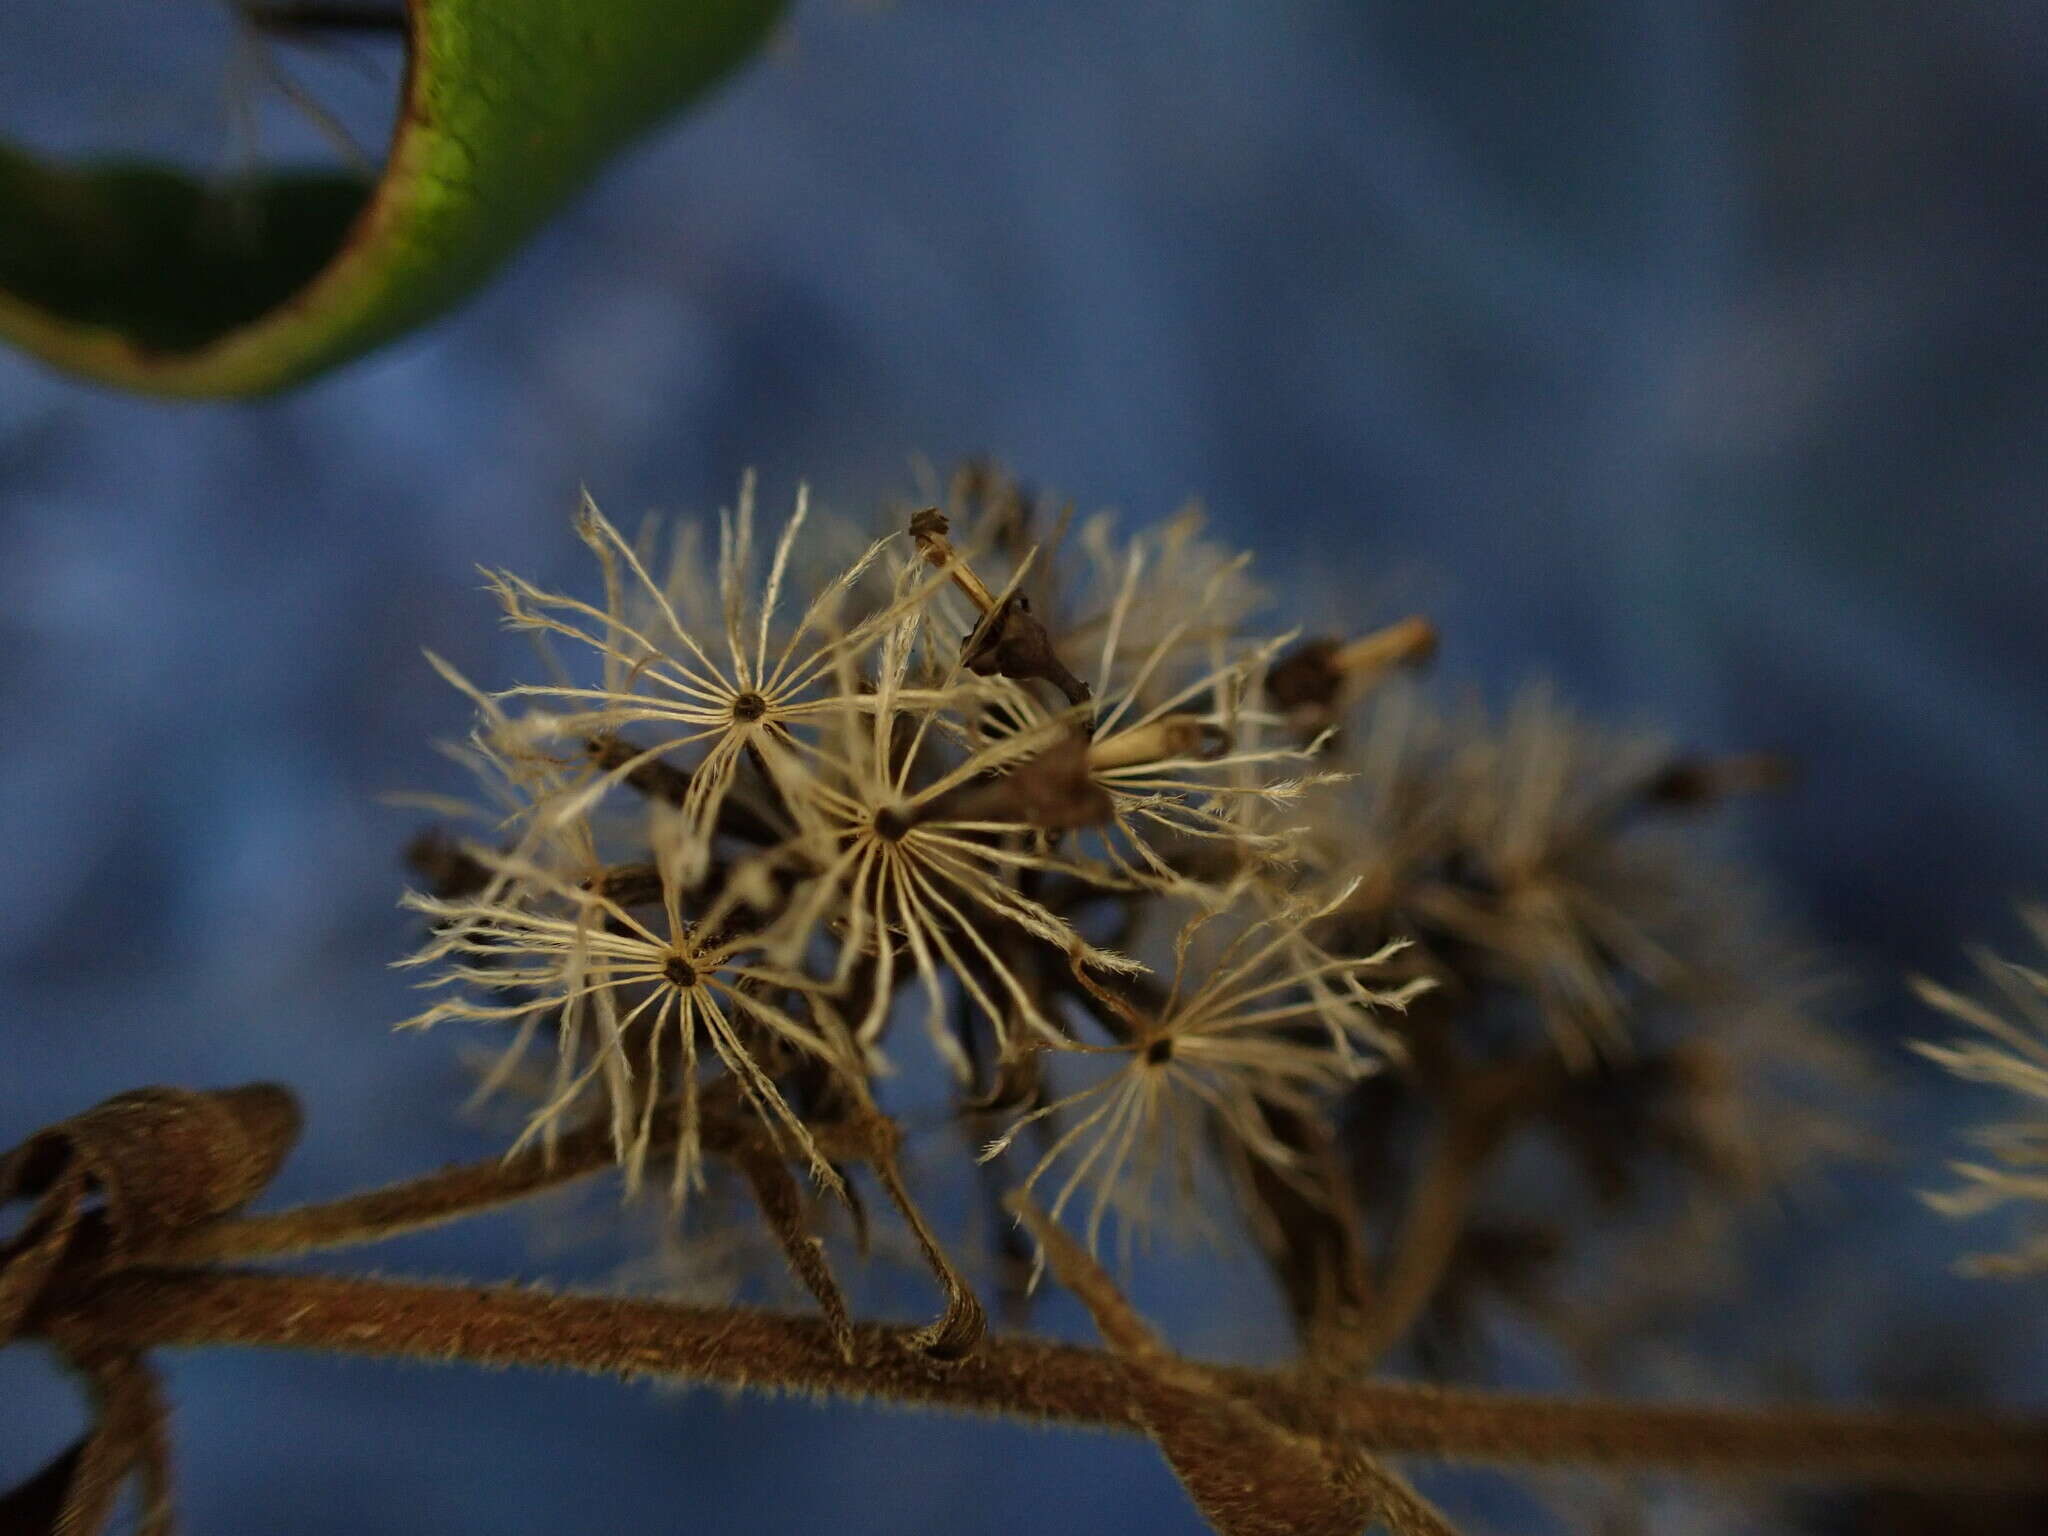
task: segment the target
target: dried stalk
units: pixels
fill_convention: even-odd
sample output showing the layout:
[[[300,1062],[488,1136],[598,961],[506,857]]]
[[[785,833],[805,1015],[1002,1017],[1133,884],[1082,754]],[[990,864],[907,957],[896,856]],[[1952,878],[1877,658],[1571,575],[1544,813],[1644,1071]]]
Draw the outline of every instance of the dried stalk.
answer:
[[[1356,1372],[1372,1365],[1405,1336],[1424,1312],[1443,1278],[1465,1229],[1468,1209],[1481,1174],[1508,1130],[1509,1116],[1462,1096],[1455,1097],[1441,1132],[1413,1187],[1386,1271],[1364,1329],[1340,1357],[1339,1369]]]
[[[893,1126],[875,1117],[877,1144],[868,1154],[871,1165],[893,1204],[906,1221],[944,1295],[946,1306],[941,1317],[916,1334],[917,1348],[937,1360],[955,1360],[974,1348],[986,1332],[986,1314],[977,1297],[939,1244],[901,1179]]]
[[[1363,1528],[1384,1526],[1395,1536],[1457,1536],[1448,1521],[1400,1477],[1355,1447],[1283,1427],[1256,1410],[1206,1368],[1176,1356],[1153,1335],[1092,1256],[1024,1195],[1009,1203],[1040,1245],[1059,1280],[1084,1303],[1110,1351],[1123,1364],[1144,1423],[1193,1501],[1221,1536],[1349,1536]]]
[[[614,1167],[615,1152],[609,1126],[592,1124],[563,1135],[551,1150],[536,1146],[511,1155],[453,1167],[344,1198],[273,1213],[224,1219],[178,1231],[138,1256],[139,1262],[155,1265],[188,1265],[289,1257],[371,1243],[458,1220]]]
[[[447,1363],[539,1367],[967,1411],[1080,1427],[1137,1431],[1143,1421],[1122,1362],[1102,1351],[1020,1337],[993,1336],[959,1361],[940,1364],[921,1351],[920,1329],[864,1323],[853,1326],[855,1362],[844,1358],[828,1324],[814,1317],[517,1289],[416,1284],[365,1278],[135,1269],[87,1285],[31,1316],[29,1330],[117,1350],[217,1346],[289,1348]],[[1202,1364],[1203,1370],[1271,1421],[1374,1453],[1490,1465],[1560,1465],[1807,1479],[1850,1478],[1884,1484],[2033,1485],[2048,1479],[2048,1420],[1810,1409],[1704,1408],[1444,1390],[1388,1383],[1316,1384],[1293,1373]]]
[[[136,1262],[164,1266],[235,1262],[296,1256],[371,1243],[459,1220],[614,1168],[616,1152],[609,1124],[592,1123],[562,1135],[551,1150],[537,1145],[507,1156],[456,1166],[349,1197],[268,1214],[223,1219],[177,1231],[136,1255]],[[707,1114],[701,1133],[707,1150],[734,1156],[752,1144],[750,1131]],[[828,1124],[813,1127],[814,1139],[830,1157],[865,1156],[867,1140]],[[650,1150],[660,1153],[673,1145],[678,1127],[674,1109],[658,1111],[649,1139]]]
[[[853,1358],[852,1325],[846,1302],[823,1252],[822,1244],[806,1229],[803,1195],[786,1162],[772,1151],[757,1146],[738,1151],[734,1160],[748,1183],[760,1213],[777,1238],[792,1271],[814,1298],[842,1356]]]

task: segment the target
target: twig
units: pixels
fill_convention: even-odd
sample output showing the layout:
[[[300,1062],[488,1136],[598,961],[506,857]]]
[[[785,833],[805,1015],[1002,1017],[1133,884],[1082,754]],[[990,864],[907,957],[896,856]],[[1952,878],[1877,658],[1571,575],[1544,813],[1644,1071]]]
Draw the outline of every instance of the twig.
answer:
[[[285,1257],[370,1243],[453,1221],[613,1167],[615,1155],[609,1124],[592,1123],[563,1135],[551,1151],[537,1146],[506,1157],[457,1166],[342,1199],[259,1215],[229,1218],[183,1229],[138,1257],[140,1262],[162,1265],[232,1262]]]
[[[736,1151],[733,1159],[749,1185],[762,1216],[775,1235],[794,1274],[815,1299],[842,1355],[852,1359],[852,1324],[845,1300],[817,1239],[806,1229],[803,1196],[786,1162],[777,1153],[763,1146]]]
[[[440,1362],[550,1367],[632,1378],[657,1377],[752,1390],[863,1399],[1124,1431],[1143,1427],[1122,1362],[1101,1351],[1019,1337],[992,1336],[959,1361],[941,1365],[919,1350],[919,1329],[866,1323],[853,1327],[858,1363],[847,1361],[824,1320],[744,1308],[723,1309],[529,1290],[418,1284],[365,1278],[130,1269],[71,1293],[30,1319],[30,1329],[119,1349],[215,1346],[279,1347]],[[1855,1479],[1890,1484],[2040,1484],[2048,1481],[2048,1420],[1797,1408],[1763,1409],[1681,1407],[1445,1390],[1385,1383],[1314,1386],[1293,1372],[1202,1366],[1274,1422],[1383,1454],[1498,1465],[1570,1465],[1806,1479]]]
[[[136,1262],[157,1265],[184,1265],[285,1257],[366,1244],[454,1221],[612,1168],[616,1157],[609,1121],[590,1123],[563,1135],[551,1150],[536,1146],[508,1156],[453,1167],[354,1196],[274,1213],[224,1219],[181,1230],[136,1257]],[[700,1131],[707,1150],[732,1155],[752,1145],[748,1134],[708,1115]],[[828,1124],[813,1128],[814,1140],[830,1156],[864,1155],[866,1143]],[[650,1149],[661,1150],[673,1144],[677,1128],[674,1108],[659,1110],[650,1134]]]

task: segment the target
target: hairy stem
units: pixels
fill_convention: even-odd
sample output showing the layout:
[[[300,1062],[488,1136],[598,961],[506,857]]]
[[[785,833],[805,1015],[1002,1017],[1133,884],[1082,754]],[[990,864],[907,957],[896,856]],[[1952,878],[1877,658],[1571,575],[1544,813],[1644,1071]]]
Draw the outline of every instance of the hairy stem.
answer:
[[[615,1157],[610,1125],[592,1123],[563,1135],[552,1149],[535,1146],[509,1156],[453,1167],[341,1199],[260,1215],[222,1219],[181,1230],[139,1258],[142,1262],[166,1265],[241,1261],[292,1256],[373,1242],[460,1219],[611,1168]]]
[[[517,1289],[418,1284],[364,1278],[131,1269],[82,1288],[30,1319],[30,1329],[119,1349],[213,1346],[278,1347],[441,1362],[543,1367],[971,1411],[1079,1426],[1135,1431],[1143,1425],[1124,1364],[1102,1351],[1017,1337],[990,1337],[962,1360],[941,1364],[922,1353],[917,1329],[858,1323],[849,1361],[825,1321],[752,1309],[721,1309]],[[2048,1482],[2048,1421],[1799,1408],[1754,1410],[1566,1400],[1377,1383],[1327,1385],[1293,1373],[1206,1366],[1215,1380],[1274,1421],[1374,1452],[1470,1463],[1620,1467],[1726,1475],[1849,1478],[1883,1483],[2028,1484]]]
[[[920,1348],[936,1359],[952,1360],[973,1349],[985,1333],[986,1315],[975,1293],[948,1258],[902,1181],[894,1147],[885,1144],[870,1156],[871,1164],[889,1197],[908,1225],[945,1298],[945,1309],[941,1317],[918,1334]]]
[[[853,1359],[851,1316],[820,1242],[808,1230],[802,1193],[786,1163],[767,1149],[754,1148],[735,1154],[735,1161],[749,1185],[762,1216],[776,1236],[792,1272],[814,1297],[842,1355]]]
[[[562,1135],[551,1149],[535,1146],[511,1155],[448,1168],[353,1196],[274,1213],[222,1219],[179,1231],[137,1258],[135,1262],[167,1266],[286,1257],[377,1242],[410,1232],[458,1220],[615,1167],[616,1151],[609,1122],[592,1122]],[[707,1114],[701,1129],[704,1145],[713,1152],[734,1156],[753,1151],[752,1128],[736,1119]],[[828,1155],[860,1154],[866,1143],[837,1126],[814,1129],[814,1138]],[[673,1106],[658,1111],[648,1139],[652,1152],[672,1149],[679,1127]]]

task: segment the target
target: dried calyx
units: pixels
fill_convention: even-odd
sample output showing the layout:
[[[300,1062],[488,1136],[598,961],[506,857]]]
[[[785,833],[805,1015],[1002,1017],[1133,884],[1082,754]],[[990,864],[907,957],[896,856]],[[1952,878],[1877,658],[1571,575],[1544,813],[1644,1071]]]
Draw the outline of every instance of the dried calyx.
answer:
[[[951,544],[949,519],[935,508],[928,508],[912,518],[908,531],[926,560],[949,576],[981,615],[961,644],[963,665],[975,675],[1007,677],[1019,681],[1043,681],[1057,688],[1071,705],[1087,704],[1091,691],[1060,659],[1044,624],[1031,612],[1028,598],[1016,591],[999,596],[989,590]]]

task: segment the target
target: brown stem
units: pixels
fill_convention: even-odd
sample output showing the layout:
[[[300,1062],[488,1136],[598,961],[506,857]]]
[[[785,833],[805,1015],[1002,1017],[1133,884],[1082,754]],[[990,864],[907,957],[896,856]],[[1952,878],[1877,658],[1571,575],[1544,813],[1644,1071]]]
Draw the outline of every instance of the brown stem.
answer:
[[[1454,1094],[1447,1120],[1410,1194],[1386,1272],[1365,1329],[1338,1362],[1340,1370],[1355,1372],[1373,1364],[1410,1331],[1436,1292],[1463,1236],[1468,1209],[1480,1174],[1505,1135],[1511,1119],[1507,1106],[1464,1093]]]
[[[215,1345],[294,1348],[427,1361],[564,1368],[631,1378],[663,1377],[729,1387],[870,1399],[1117,1430],[1142,1427],[1123,1363],[1100,1351],[1018,1337],[991,1337],[960,1361],[940,1365],[919,1351],[918,1329],[856,1324],[857,1363],[845,1359],[825,1321],[749,1309],[714,1309],[626,1299],[325,1276],[131,1269],[88,1286],[31,1319],[31,1329],[120,1349]],[[2048,1482],[2048,1420],[1790,1408],[1758,1410],[1551,1399],[1379,1383],[1315,1386],[1293,1373],[1220,1366],[1203,1368],[1269,1419],[1374,1452],[1470,1463],[1572,1465],[1905,1483],[2033,1485]]]
[[[877,1143],[869,1154],[869,1164],[910,1229],[945,1298],[945,1308],[940,1318],[917,1333],[917,1347],[936,1360],[953,1361],[973,1350],[985,1334],[986,1314],[974,1292],[945,1253],[901,1179],[893,1128],[877,1118],[872,1124]]]
[[[777,1153],[757,1146],[736,1152],[733,1159],[749,1184],[758,1207],[782,1248],[788,1265],[817,1302],[842,1356],[853,1358],[852,1323],[845,1301],[820,1244],[807,1229],[803,1196],[787,1164]]]
[[[607,1169],[614,1165],[615,1153],[609,1124],[592,1123],[562,1135],[551,1151],[537,1146],[509,1156],[449,1168],[346,1198],[262,1215],[222,1219],[180,1231],[137,1258],[140,1262],[165,1265],[232,1262],[293,1256],[372,1242],[450,1222]]]
[[[350,1197],[269,1214],[223,1219],[179,1231],[134,1259],[141,1264],[180,1265],[286,1257],[374,1242],[460,1219],[612,1168],[616,1154],[609,1122],[592,1122],[562,1135],[552,1149],[535,1147],[507,1156],[449,1168]],[[751,1128],[708,1114],[700,1130],[707,1150],[733,1156],[754,1146]],[[866,1143],[835,1127],[813,1128],[814,1138],[829,1157],[864,1152]],[[659,1111],[650,1133],[650,1148],[660,1151],[674,1145],[678,1120],[673,1107]]]

